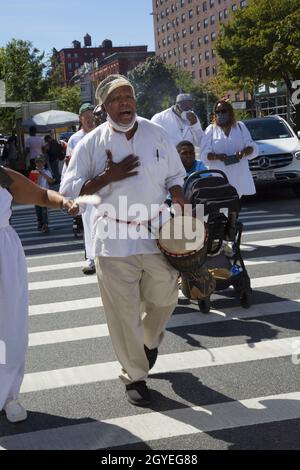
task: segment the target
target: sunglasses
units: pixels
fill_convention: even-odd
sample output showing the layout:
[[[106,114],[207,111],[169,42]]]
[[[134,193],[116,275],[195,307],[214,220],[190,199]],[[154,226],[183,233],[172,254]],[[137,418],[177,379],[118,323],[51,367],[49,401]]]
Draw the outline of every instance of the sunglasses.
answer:
[[[216,116],[218,114],[226,114],[228,111],[225,109],[221,109],[223,110],[219,110],[215,111]]]

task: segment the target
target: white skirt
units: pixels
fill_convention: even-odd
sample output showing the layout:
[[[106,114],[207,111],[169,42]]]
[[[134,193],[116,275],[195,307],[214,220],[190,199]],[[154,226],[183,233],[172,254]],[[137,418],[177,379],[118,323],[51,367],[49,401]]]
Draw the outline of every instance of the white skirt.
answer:
[[[18,399],[19,394],[24,375],[25,365],[25,359],[28,343],[28,292],[27,269],[25,255],[20,240],[18,236],[12,227],[9,226],[4,228],[0,228],[0,410],[2,410],[7,401]]]

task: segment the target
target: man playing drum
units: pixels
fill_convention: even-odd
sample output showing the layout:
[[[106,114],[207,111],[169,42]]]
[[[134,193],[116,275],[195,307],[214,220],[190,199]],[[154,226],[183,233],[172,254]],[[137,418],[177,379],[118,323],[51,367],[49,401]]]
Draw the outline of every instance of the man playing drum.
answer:
[[[120,377],[126,386],[126,394],[130,403],[143,407],[150,403],[150,394],[146,381],[149,371],[154,365],[167,323],[177,304],[178,294],[177,283],[178,273],[167,261],[146,229],[148,236],[137,238],[130,236],[133,217],[128,210],[122,210],[124,196],[128,209],[139,203],[151,217],[151,207],[162,205],[168,193],[172,194],[173,202],[183,206],[186,202],[182,190],[185,171],[175,147],[163,129],[147,120],[137,116],[134,90],[130,82],[122,76],[106,78],[97,88],[97,99],[107,113],[107,121],[85,137],[76,147],[65,176],[64,187],[64,194],[68,196],[88,195],[98,193],[103,201],[98,208],[98,218],[94,228],[95,235],[96,267],[100,290],[109,329],[114,349],[122,368]],[[114,208],[115,216],[107,216],[108,208]]]

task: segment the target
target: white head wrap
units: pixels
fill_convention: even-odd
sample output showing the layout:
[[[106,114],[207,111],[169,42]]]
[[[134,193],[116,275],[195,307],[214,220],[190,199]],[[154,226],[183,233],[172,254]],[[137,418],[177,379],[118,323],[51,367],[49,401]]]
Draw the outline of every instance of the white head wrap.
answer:
[[[99,105],[105,104],[106,101],[108,97],[112,92],[118,88],[126,86],[130,87],[132,89],[134,97],[135,97],[135,92],[133,87],[131,83],[124,77],[120,75],[119,77],[114,79],[111,81],[107,81],[107,79],[106,79],[98,85],[96,92],[96,98],[98,101]]]

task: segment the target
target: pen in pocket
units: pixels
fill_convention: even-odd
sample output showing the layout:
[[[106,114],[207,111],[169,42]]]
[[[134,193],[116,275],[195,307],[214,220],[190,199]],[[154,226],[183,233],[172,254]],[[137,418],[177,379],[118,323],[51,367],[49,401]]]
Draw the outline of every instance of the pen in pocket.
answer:
[[[159,152],[159,151],[158,148],[156,152],[157,162],[159,162],[159,157],[160,159]]]

